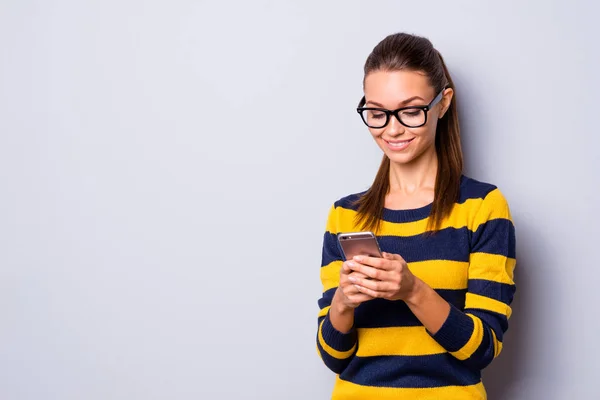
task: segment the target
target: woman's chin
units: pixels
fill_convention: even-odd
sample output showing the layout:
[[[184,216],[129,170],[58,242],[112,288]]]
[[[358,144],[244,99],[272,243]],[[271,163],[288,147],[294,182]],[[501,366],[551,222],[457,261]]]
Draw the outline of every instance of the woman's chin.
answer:
[[[424,157],[428,159],[428,155],[435,157],[436,156],[435,145],[432,143],[430,147],[428,145],[425,149],[416,147],[404,149],[403,151],[392,151],[386,146],[382,148],[385,155],[389,158],[392,163],[400,165],[406,165],[411,164]]]
[[[410,152],[411,153],[404,153],[392,152],[386,151],[385,153],[392,163],[403,165],[412,163],[415,159],[414,153]]]

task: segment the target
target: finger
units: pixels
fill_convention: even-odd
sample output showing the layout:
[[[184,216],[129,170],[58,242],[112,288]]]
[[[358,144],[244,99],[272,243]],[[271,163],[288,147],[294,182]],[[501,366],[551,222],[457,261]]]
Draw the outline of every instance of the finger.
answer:
[[[400,254],[390,253],[383,253],[384,257],[387,259],[398,261],[405,262],[405,261],[402,256],[398,255]]]
[[[349,299],[353,296],[360,295],[361,293],[360,291],[355,284],[349,283],[348,284],[342,287],[342,291],[345,297]]]
[[[348,299],[350,302],[358,304],[363,303],[370,300],[373,300],[373,297],[367,295],[359,292],[356,293],[358,294],[351,295]]]
[[[371,289],[367,288],[363,286],[355,285],[355,286],[360,293],[367,295],[373,298],[381,298],[385,295],[383,293],[375,291]]]
[[[356,279],[367,279],[368,277],[360,272],[352,271],[348,276],[348,278],[350,278],[352,277]]]
[[[390,282],[368,279],[356,278],[350,275],[348,279],[354,285],[367,288],[376,292],[387,292],[393,290],[393,286]]]
[[[340,272],[343,274],[350,274],[352,271],[348,265],[348,261],[344,261],[346,262],[343,262],[342,267]]]
[[[380,280],[384,280],[386,271],[366,265],[361,264],[354,262],[349,262],[348,265],[352,270],[363,274],[370,278]]]
[[[353,271],[351,274],[347,275],[342,275],[340,279],[340,284],[339,284],[342,288],[343,289],[347,287],[353,288],[351,289],[355,291],[351,293],[357,292],[355,288],[354,289],[354,284],[353,280],[362,279],[369,280],[369,278],[365,275],[361,273]]]
[[[352,259],[359,263],[373,267],[379,269],[385,270],[389,270],[393,268],[393,267],[390,261],[392,261],[385,258],[376,257],[362,256],[356,256]]]

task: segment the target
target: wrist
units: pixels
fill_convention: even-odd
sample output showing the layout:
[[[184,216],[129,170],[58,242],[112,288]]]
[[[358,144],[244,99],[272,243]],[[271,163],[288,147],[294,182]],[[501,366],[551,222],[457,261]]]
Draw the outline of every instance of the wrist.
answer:
[[[427,284],[420,279],[416,277],[412,288],[405,299],[405,302],[410,306],[416,306],[420,304],[425,293],[427,288],[428,288]]]
[[[354,309],[343,302],[343,295],[338,288],[332,300],[329,316],[330,322],[334,329],[343,334],[348,334],[352,329],[354,322]]]
[[[342,315],[353,314],[354,310],[355,309],[351,307],[346,304],[345,303],[341,297],[341,292],[340,294],[341,288],[338,287],[336,291],[332,300],[331,309],[333,309],[338,315]]]

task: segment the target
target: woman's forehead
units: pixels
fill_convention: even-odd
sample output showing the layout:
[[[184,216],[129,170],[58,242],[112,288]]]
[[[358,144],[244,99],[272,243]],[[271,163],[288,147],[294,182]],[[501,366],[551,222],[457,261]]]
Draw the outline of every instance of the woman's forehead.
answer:
[[[364,88],[365,96],[367,101],[375,101],[381,103],[389,103],[394,104],[399,103],[409,98],[417,96],[423,99],[429,99],[432,95],[434,88],[430,85],[428,77],[424,73],[415,71],[401,70],[403,71],[375,71],[368,74],[365,78]]]

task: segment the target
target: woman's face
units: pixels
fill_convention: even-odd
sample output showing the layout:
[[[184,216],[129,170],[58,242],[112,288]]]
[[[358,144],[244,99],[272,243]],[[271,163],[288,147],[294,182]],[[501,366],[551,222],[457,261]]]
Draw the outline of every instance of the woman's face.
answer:
[[[423,155],[435,152],[435,136],[438,119],[442,117],[449,107],[452,96],[452,89],[446,89],[441,100],[427,112],[427,121],[425,125],[415,128],[410,128],[401,124],[396,117],[390,116],[387,125],[380,129],[369,128],[377,144],[392,162],[403,164],[411,163]],[[428,105],[438,94],[430,84],[427,76],[419,72],[403,70],[391,72],[385,71],[375,71],[368,74],[365,79],[364,88],[366,103],[363,107],[375,107],[393,110],[403,107]],[[411,120],[412,110],[408,110],[403,120]],[[375,119],[381,116],[374,115]]]

